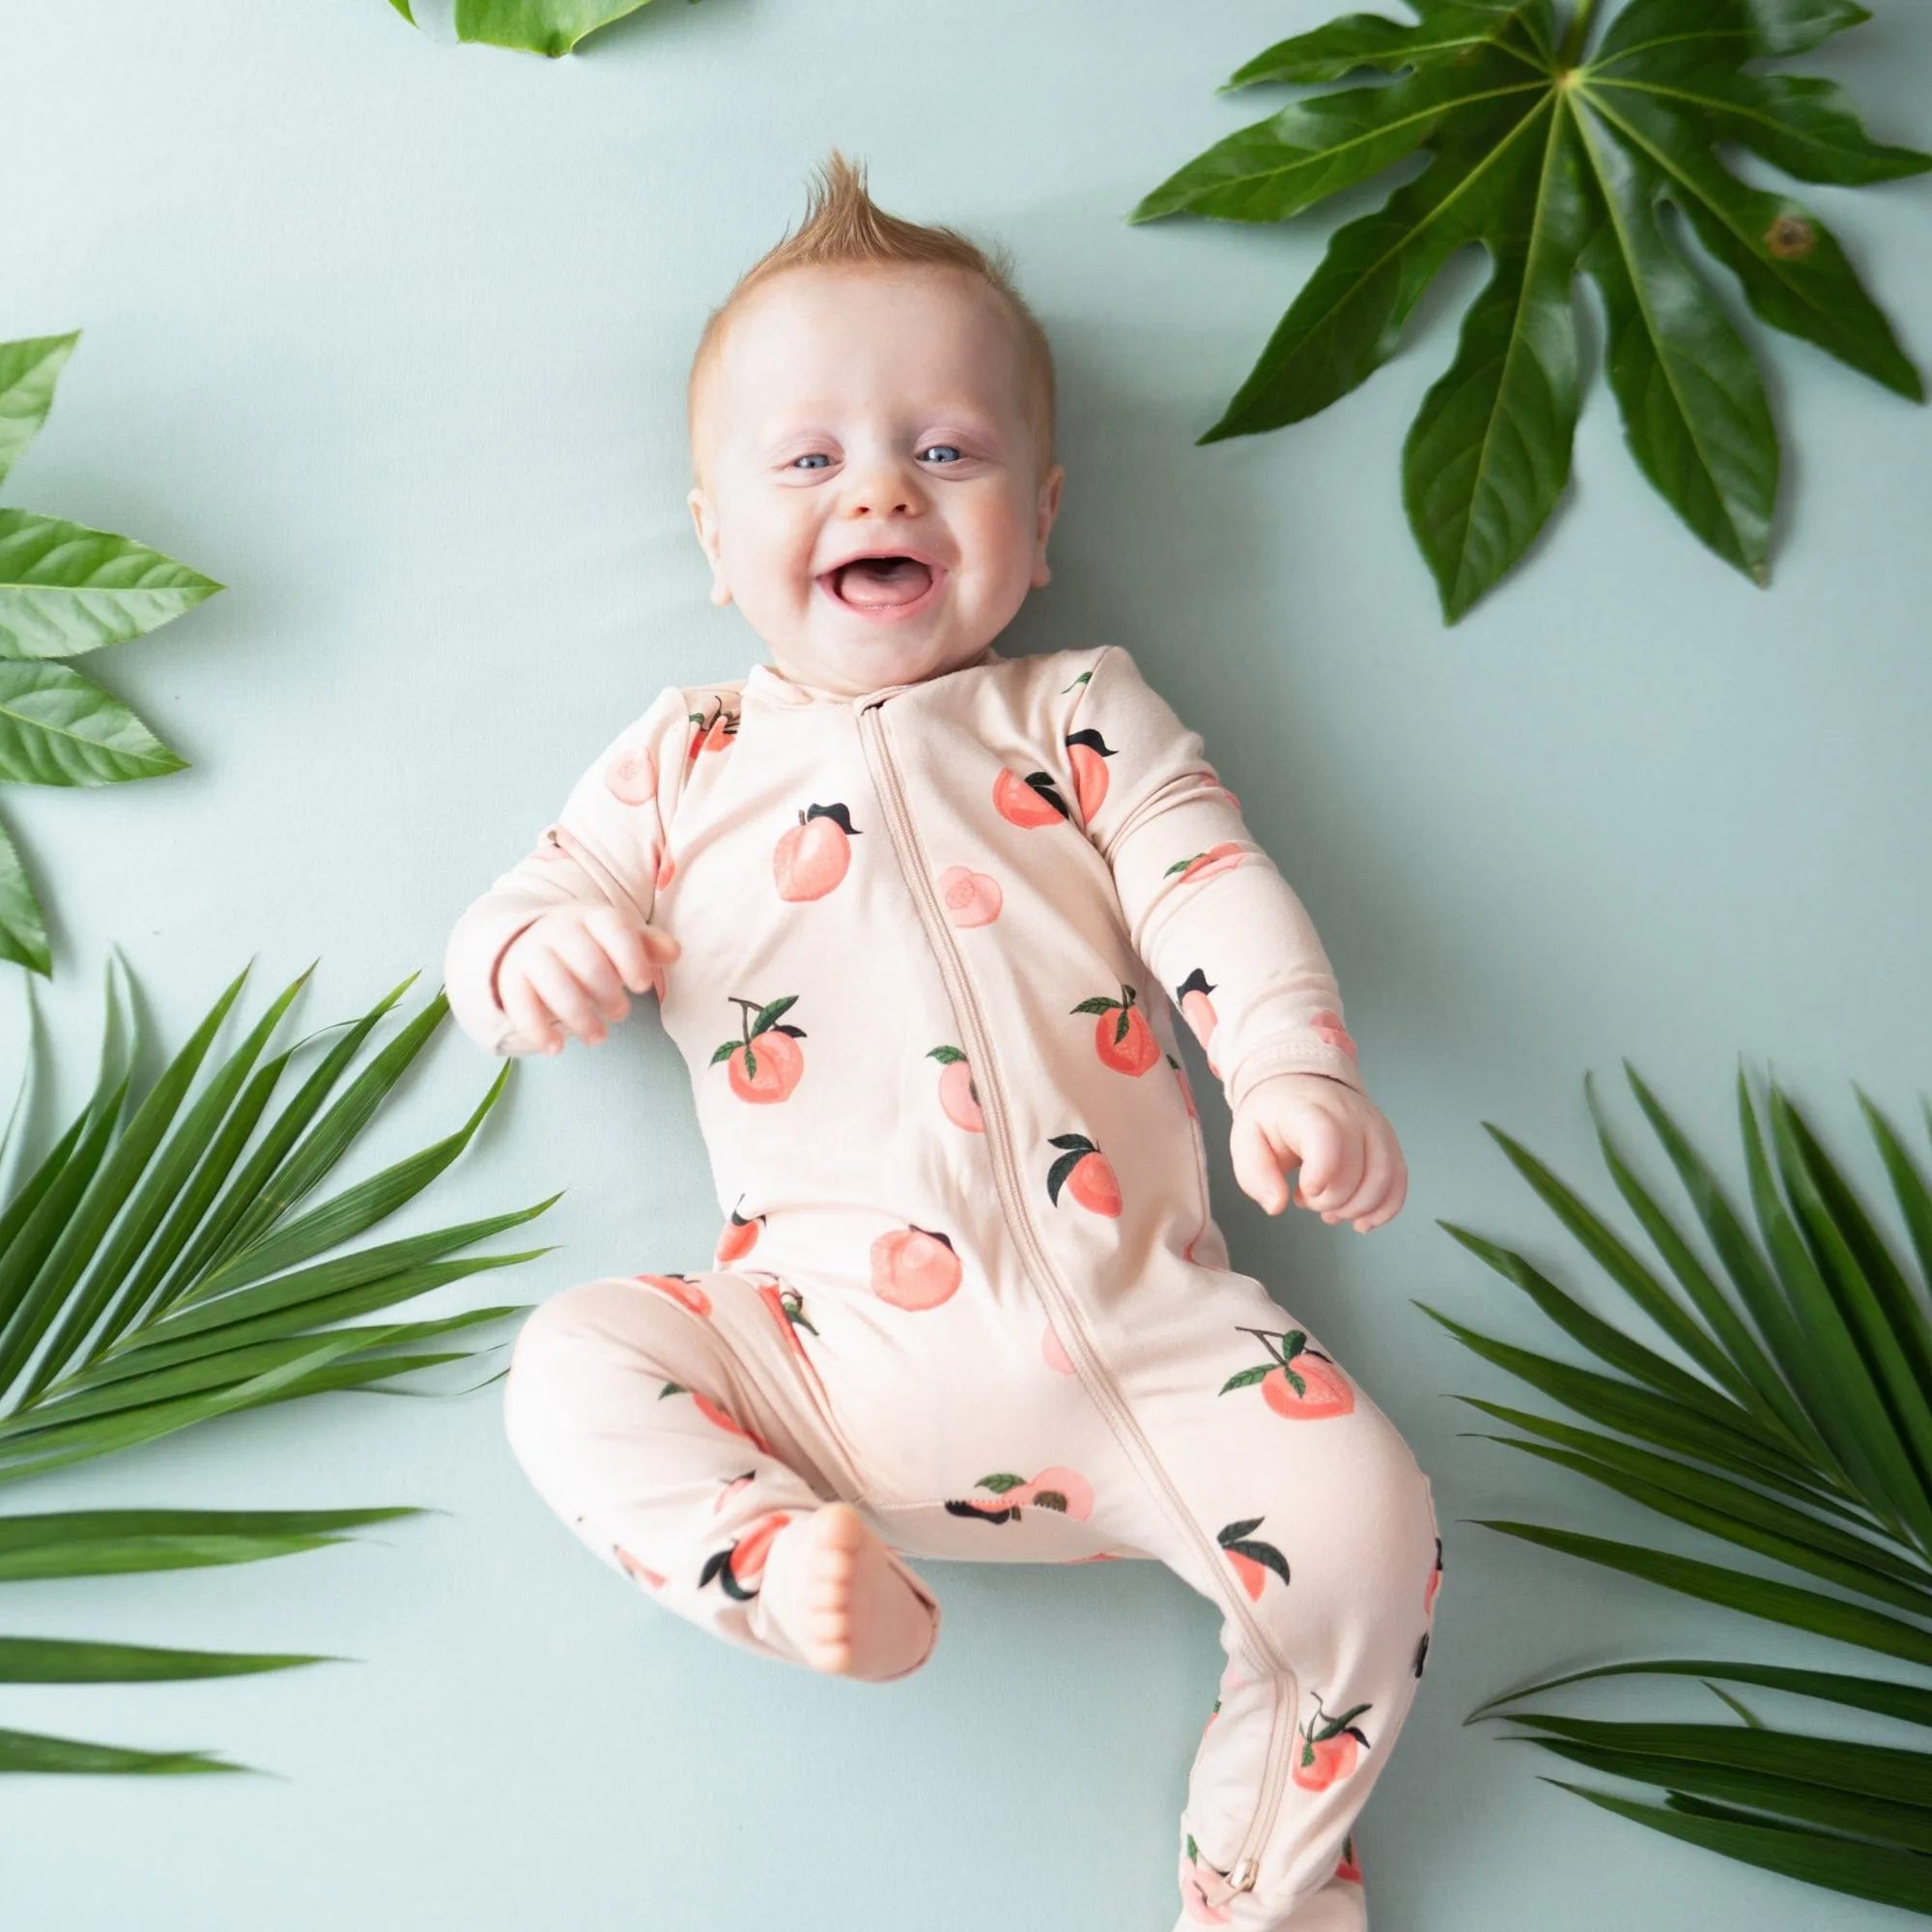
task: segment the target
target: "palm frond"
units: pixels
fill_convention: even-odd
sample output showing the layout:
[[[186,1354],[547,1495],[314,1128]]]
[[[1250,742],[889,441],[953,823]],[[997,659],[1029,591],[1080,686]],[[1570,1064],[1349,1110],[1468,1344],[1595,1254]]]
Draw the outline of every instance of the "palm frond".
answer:
[[[1741,1073],[1737,1095],[1747,1219],[1634,1068],[1630,1088],[1689,1202],[1690,1223],[1667,1208],[1620,1148],[1594,1092],[1585,1088],[1606,1169],[1656,1262],[1517,1141],[1489,1130],[1583,1253],[1676,1350],[1677,1360],[1606,1321],[1514,1250],[1445,1222],[1449,1234],[1524,1293],[1596,1365],[1587,1369],[1478,1332],[1424,1308],[1468,1350],[1561,1406],[1589,1427],[1470,1396],[1459,1398],[1517,1433],[1485,1437],[1571,1471],[1716,1543],[1719,1561],[1548,1525],[1482,1519],[1482,1526],[1756,1618],[1932,1670],[1932,1191],[1902,1139],[1862,1093],[1858,1097],[1905,1228],[1898,1242],[1834,1161],[1789,1094],[1772,1082],[1760,1105]],[[1548,1779],[1653,1829],[1830,1889],[1932,1915],[1932,1750],[1775,1727],[1718,1685],[1751,1685],[1932,1729],[1932,1686],[1776,1664],[1662,1660],[1576,1669],[1494,1697],[1469,1716],[1515,1723],[1510,1735],[1595,1772],[1663,1791],[1662,1805],[1559,1779]],[[1698,1677],[1740,1722],[1604,1720],[1522,1708],[1524,1700],[1591,1679]]]
[[[488,1305],[428,1320],[356,1321],[452,1283],[535,1259],[550,1249],[462,1253],[542,1213],[558,1199],[372,1245],[349,1246],[423,1193],[462,1154],[497,1102],[511,1068],[503,1066],[467,1121],[418,1152],[318,1201],[313,1199],[448,1015],[440,990],[357,1069],[356,1057],[412,981],[406,980],[338,1034],[279,1110],[271,1105],[290,1063],[310,1041],[264,1055],[313,969],[293,980],[230,1052],[213,1051],[248,976],[237,976],[151,1084],[141,1085],[139,1020],[124,1027],[111,966],[99,1063],[91,1097],[0,1204],[0,1485],[147,1443],[222,1415],[333,1390],[376,1390],[425,1368],[475,1360],[476,1349],[424,1346],[526,1311],[526,1304]],[[367,1524],[420,1513],[398,1506],[327,1511],[92,1510],[0,1516],[0,1582],[258,1561],[327,1546]],[[327,1660],[305,1653],[223,1653],[45,1637],[0,1637],[0,1682],[74,1683],[201,1677],[288,1668]],[[10,1730],[0,1732],[0,1772],[167,1774],[241,1770],[203,1751],[145,1751]]]

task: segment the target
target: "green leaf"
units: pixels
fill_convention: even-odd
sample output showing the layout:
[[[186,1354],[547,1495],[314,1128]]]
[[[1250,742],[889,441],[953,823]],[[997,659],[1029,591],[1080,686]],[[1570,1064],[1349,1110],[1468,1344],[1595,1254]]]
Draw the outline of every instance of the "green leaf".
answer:
[[[65,335],[18,340],[0,344],[0,481],[4,478],[40,431],[50,409],[57,382],[80,335],[75,331]]]
[[[1838,1791],[1803,1777],[1680,1757],[1642,1748],[1640,1745],[1571,1740],[1562,1735],[1517,1735],[1508,1742],[1530,1742],[1590,1769],[1730,1803],[1914,1852],[1932,1852],[1932,1816],[1911,1804],[1893,1803],[1882,1797]],[[1605,1724],[1596,1728],[1608,1737],[1654,1728]],[[1800,1751],[1822,1741],[1795,1737],[1788,1742]]]
[[[1894,1557],[1883,1548],[1806,1518],[1784,1503],[1662,1458],[1648,1458],[1651,1467],[1634,1466],[1638,1451],[1608,1461],[1545,1443],[1491,1437],[1513,1448],[1571,1469],[1664,1516],[1919,1617],[1932,1617],[1932,1575]]]
[[[412,25],[415,25],[411,9],[410,0],[388,0],[399,14]]]
[[[1316,94],[1217,142],[1142,199],[1134,222],[1181,213],[1247,221],[1290,220],[1332,194],[1425,155],[1428,163],[1376,213],[1343,226],[1203,442],[1280,428],[1327,408],[1389,359],[1420,297],[1461,246],[1480,240],[1492,255],[1492,278],[1466,313],[1455,362],[1430,392],[1405,444],[1404,503],[1452,625],[1522,558],[1567,487],[1580,380],[1570,294],[1579,267],[1598,284],[1610,319],[1605,368],[1637,466],[1705,545],[1761,583],[1767,582],[1781,459],[1755,359],[1660,217],[1660,202],[1675,203],[1773,327],[1804,337],[1898,393],[1919,400],[1922,382],[1833,237],[1799,203],[1740,182],[1716,156],[1719,146],[1745,145],[1798,178],[1859,185],[1923,172],[1932,156],[1870,140],[1843,91],[1822,78],[1745,71],[1744,63],[1798,55],[1868,15],[1849,0],[1630,0],[1592,55],[1586,53],[1597,0],[1577,0],[1562,32],[1549,0],[1514,7],[1438,0],[1413,25],[1357,13],[1273,44],[1227,83],[1328,82],[1367,66],[1399,75],[1391,83]]]
[[[250,1674],[336,1660],[313,1654],[219,1653],[81,1640],[0,1636],[0,1683],[89,1683],[172,1681]]]
[[[20,510],[0,510],[0,656],[30,660],[67,657],[141,636],[178,617],[225,586],[130,539]]]
[[[1860,1090],[1859,1100],[1868,1125],[1879,1148],[1899,1207],[1908,1228],[1922,1275],[1932,1281],[1932,1194],[1889,1121]]]
[[[222,1761],[205,1752],[141,1750],[81,1742],[39,1734],[0,1729],[0,1774],[41,1773],[165,1775],[242,1772],[248,1767]]]
[[[1483,1526],[1655,1582],[1663,1587],[1765,1619],[1922,1664],[1932,1663],[1932,1634],[1858,1605],[1725,1567],[1627,1544],[1533,1524],[1479,1519]]]
[[[571,52],[582,40],[605,25],[638,11],[647,0],[456,0],[455,22],[459,40],[542,53],[554,57]]]
[[[1130,218],[1139,223],[1182,212],[1237,221],[1282,221],[1385,169],[1431,139],[1492,118],[1499,104],[1521,107],[1548,94],[1548,80],[1515,58],[1489,48],[1452,66],[1428,68],[1392,84],[1358,88],[1293,103],[1268,120],[1240,130],[1216,144],[1146,197]]]
[[[1554,1779],[1548,1780],[1595,1804],[1665,1833],[1738,1860],[1851,1895],[1925,1912],[1932,1911],[1932,1865],[1917,1855],[1822,1833],[1745,1819],[1739,1814],[1711,1815],[1689,1812],[1685,1800],[1665,1808]]]
[[[0,827],[0,957],[21,965],[45,977],[51,977],[51,957],[43,913],[21,860],[4,827]]]
[[[26,664],[0,660],[0,781],[54,785],[94,786],[157,777],[185,768],[185,762],[156,739],[127,705],[75,670],[56,663]]]
[[[1316,30],[1282,41],[1238,70],[1220,91],[1224,93],[1261,83],[1315,83],[1337,79],[1365,66],[1390,72],[1456,60],[1485,44],[1493,43],[1520,54],[1527,65],[1541,58],[1533,43],[1520,40],[1519,6],[1507,3],[1488,5],[1478,4],[1435,4],[1422,9],[1428,15],[1420,25],[1405,25],[1375,14],[1350,14]]]
[[[1489,1700],[1467,1721],[1498,1706],[1579,1681],[1628,1675],[1681,1675],[1752,1684],[1872,1712],[1932,1728],[1932,1690],[1888,1681],[1786,1666],[1703,1660],[1664,1660],[1608,1664],[1569,1673],[1529,1685]]]
[[[421,1513],[408,1506],[330,1511],[239,1511],[157,1509],[113,1509],[0,1516],[0,1582],[88,1576],[118,1575],[252,1562],[344,1542],[343,1531]]]
[[[1696,274],[1668,244],[1656,217],[1662,181],[1640,153],[1624,147],[1601,119],[1579,108],[1577,119],[1595,187],[1607,216],[1582,260],[1605,301],[1609,330],[1605,365],[1632,454],[1651,483],[1708,548],[1761,584],[1769,580],[1769,542],[1779,470],[1779,446],[1752,355]]]
[[[1577,343],[1571,282],[1592,220],[1582,187],[1572,116],[1561,107],[1548,115],[1540,153],[1525,146],[1515,157],[1516,171],[1535,170],[1535,183],[1519,185],[1514,172],[1499,178],[1484,237],[1494,264],[1490,283],[1466,314],[1456,362],[1427,395],[1404,449],[1404,501],[1411,528],[1435,578],[1445,621],[1453,624],[1520,559],[1543,526],[1567,484],[1578,404]],[[1520,199],[1527,202],[1525,221],[1493,218]]]

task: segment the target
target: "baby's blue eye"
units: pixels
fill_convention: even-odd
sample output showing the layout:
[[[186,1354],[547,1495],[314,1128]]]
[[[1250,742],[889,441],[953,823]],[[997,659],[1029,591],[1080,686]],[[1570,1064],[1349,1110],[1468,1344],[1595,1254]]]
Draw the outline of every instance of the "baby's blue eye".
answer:
[[[961,461],[962,453],[956,445],[940,444],[930,446],[922,454],[930,455],[943,452],[949,461]]]
[[[804,466],[829,466],[831,458],[823,453],[809,453],[794,460],[792,467]]]

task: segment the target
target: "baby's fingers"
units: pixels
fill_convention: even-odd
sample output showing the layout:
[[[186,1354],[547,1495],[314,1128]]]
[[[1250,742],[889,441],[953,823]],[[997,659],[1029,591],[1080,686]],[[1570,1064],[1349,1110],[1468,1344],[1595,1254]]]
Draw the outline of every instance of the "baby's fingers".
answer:
[[[526,969],[530,983],[564,1030],[588,1043],[595,1043],[605,1037],[606,1028],[590,997],[555,953],[547,952],[532,957]],[[560,1037],[552,1051],[560,1050],[562,1042]]]
[[[1296,1195],[1301,1205],[1324,1212],[1353,1189],[1360,1174],[1361,1151],[1358,1137],[1345,1131],[1342,1124],[1326,1114],[1312,1111],[1304,1132]]]
[[[1248,1195],[1269,1214],[1280,1213],[1289,1204],[1289,1191],[1282,1170],[1282,1160],[1265,1131],[1252,1119],[1236,1118],[1230,1140],[1231,1160],[1237,1182]]]
[[[1387,1191],[1398,1157],[1391,1137],[1372,1132],[1368,1137],[1360,1179],[1349,1195],[1328,1210],[1325,1217],[1332,1223],[1350,1220],[1360,1232],[1364,1230],[1364,1219],[1379,1207]]]
[[[608,961],[607,974],[614,974],[623,987],[634,993],[642,993],[654,984],[656,974],[651,939],[665,937],[629,922],[612,911],[600,911],[585,917],[584,929]],[[606,1017],[615,1020],[624,1016],[623,1010],[612,1010],[616,1001],[606,998]],[[615,994],[616,987],[606,984],[605,993]]]
[[[554,1053],[562,1045],[554,1017],[536,993],[520,962],[506,965],[499,978],[499,1001],[518,1035],[538,1050]]]

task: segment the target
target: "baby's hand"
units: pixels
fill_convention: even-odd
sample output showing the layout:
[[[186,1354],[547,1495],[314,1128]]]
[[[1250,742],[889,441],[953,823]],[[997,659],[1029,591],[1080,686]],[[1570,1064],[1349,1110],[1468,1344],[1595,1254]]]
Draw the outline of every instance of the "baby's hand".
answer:
[[[495,987],[499,1004],[522,1037],[549,1054],[562,1051],[566,1034],[595,1045],[629,1012],[629,993],[662,988],[660,965],[678,956],[679,944],[656,927],[606,906],[562,905],[546,912],[513,941],[498,960]]]
[[[1321,1212],[1325,1223],[1349,1221],[1363,1234],[1395,1217],[1406,1195],[1406,1167],[1392,1127],[1367,1096],[1338,1081],[1315,1074],[1281,1074],[1262,1081],[1247,1094],[1232,1124],[1231,1151],[1235,1174],[1243,1190],[1271,1215],[1293,1202]],[[1300,1173],[1292,1198],[1283,1170],[1298,1164]]]

